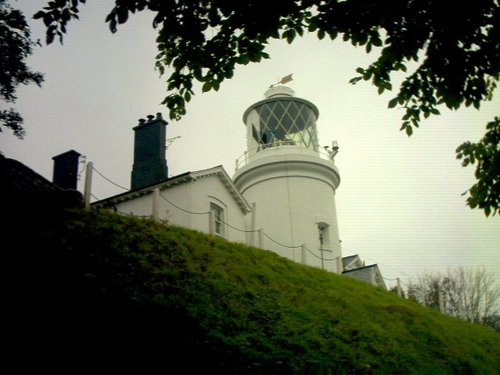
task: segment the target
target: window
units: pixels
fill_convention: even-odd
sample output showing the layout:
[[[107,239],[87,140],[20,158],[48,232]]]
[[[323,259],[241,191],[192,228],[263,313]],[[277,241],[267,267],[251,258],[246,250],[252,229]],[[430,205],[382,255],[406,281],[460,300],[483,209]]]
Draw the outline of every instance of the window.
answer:
[[[224,237],[225,235],[224,226],[225,228],[224,219],[224,209],[219,206],[213,203],[211,203],[210,208],[210,221],[211,219],[210,227],[210,232],[219,236]]]
[[[316,150],[318,146],[316,126],[316,119],[317,115],[311,107],[302,100],[281,98],[280,99],[266,102],[256,107],[260,122],[257,129],[253,126],[252,133],[253,137],[261,146],[261,148],[271,147],[279,145],[296,145]]]

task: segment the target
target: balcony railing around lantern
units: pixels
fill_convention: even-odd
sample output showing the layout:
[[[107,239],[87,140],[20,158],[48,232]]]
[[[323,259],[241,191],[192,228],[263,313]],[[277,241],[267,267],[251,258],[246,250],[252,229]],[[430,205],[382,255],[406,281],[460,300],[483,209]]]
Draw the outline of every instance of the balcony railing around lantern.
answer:
[[[333,164],[335,156],[338,152],[338,145],[336,141],[332,142],[332,149],[325,147],[320,147],[318,146],[316,150],[306,147],[303,145],[297,144],[291,141],[280,141],[266,144],[262,144],[255,148],[244,152],[241,156],[236,159],[235,166],[235,171],[245,166],[251,161],[272,155],[293,154],[314,156],[319,157],[324,160],[329,161]]]

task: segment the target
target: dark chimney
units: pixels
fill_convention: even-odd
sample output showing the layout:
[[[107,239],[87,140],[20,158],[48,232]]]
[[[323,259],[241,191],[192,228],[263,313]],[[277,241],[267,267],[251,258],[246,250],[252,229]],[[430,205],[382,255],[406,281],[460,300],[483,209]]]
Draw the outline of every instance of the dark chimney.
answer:
[[[53,157],[54,162],[53,177],[53,183],[63,189],[71,189],[76,190],[77,188],[78,168],[80,153],[73,150],[71,150]]]
[[[134,161],[131,179],[131,189],[134,190],[162,181],[168,177],[168,169],[165,157],[166,135],[166,128],[167,122],[162,118],[161,113],[157,113],[156,118],[152,115],[147,116],[148,120],[140,119],[139,125],[133,128],[135,133],[134,150]]]

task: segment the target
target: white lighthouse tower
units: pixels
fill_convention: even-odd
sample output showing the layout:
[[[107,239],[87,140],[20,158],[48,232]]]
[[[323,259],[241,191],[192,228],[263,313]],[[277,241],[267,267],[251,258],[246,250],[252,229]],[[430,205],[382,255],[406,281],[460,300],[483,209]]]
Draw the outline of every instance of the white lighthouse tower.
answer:
[[[243,120],[247,129],[247,151],[236,162],[236,172],[233,179],[236,186],[248,202],[252,202],[253,210],[250,227],[253,231],[252,244],[275,252],[292,260],[338,273],[342,272],[341,252],[336,213],[335,193],[340,181],[339,171],[334,164],[334,157],[338,150],[336,142],[332,142],[331,149],[319,146],[316,124],[319,114],[317,107],[311,102],[294,96],[293,90],[284,86],[273,86],[265,94],[265,99],[250,106],[243,115]]]

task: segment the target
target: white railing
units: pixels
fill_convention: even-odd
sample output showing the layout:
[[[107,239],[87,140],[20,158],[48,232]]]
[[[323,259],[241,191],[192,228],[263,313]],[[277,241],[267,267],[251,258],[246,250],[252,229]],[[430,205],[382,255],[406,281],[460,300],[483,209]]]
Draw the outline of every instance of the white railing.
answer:
[[[277,142],[261,145],[253,149],[244,152],[241,156],[236,159],[235,166],[235,171],[243,167],[253,160],[267,156],[285,154],[293,154],[317,156],[324,160],[334,163],[334,158],[337,152],[320,147],[316,150],[299,145],[290,143],[289,141],[280,141]]]

